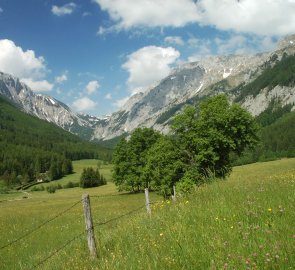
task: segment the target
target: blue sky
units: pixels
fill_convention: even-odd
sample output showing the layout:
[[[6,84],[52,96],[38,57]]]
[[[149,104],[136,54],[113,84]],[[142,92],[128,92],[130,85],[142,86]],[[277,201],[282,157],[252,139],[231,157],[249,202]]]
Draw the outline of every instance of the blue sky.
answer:
[[[34,91],[50,95],[70,106],[75,110],[95,115],[109,114],[117,110],[132,94],[146,90],[148,86],[168,75],[172,68],[185,62],[194,61],[213,55],[252,53],[274,49],[278,38],[295,32],[295,0],[159,0],[25,0],[0,0],[0,71],[13,74],[29,85]]]

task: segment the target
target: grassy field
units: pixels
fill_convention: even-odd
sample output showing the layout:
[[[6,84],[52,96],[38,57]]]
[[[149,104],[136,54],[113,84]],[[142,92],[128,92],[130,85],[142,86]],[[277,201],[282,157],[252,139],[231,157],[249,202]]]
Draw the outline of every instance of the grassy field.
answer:
[[[0,269],[295,269],[295,159],[282,160],[236,167],[229,179],[200,187],[191,195],[178,199],[177,203],[162,201],[152,205],[152,215],[148,216],[144,209],[103,225],[98,225],[99,222],[104,222],[144,205],[144,194],[119,194],[111,182],[104,186],[87,190],[78,188],[58,190],[54,195],[44,192],[31,192],[28,199],[21,199],[22,194],[0,195],[0,202],[6,195],[20,200],[8,201],[0,203],[0,257]],[[85,192],[92,196],[91,201],[98,252],[98,258],[94,260],[89,259],[86,241],[84,220],[80,197]],[[30,234],[31,230],[66,210],[66,212]],[[74,170],[78,173],[88,161],[74,163]],[[5,248],[1,247],[25,234],[29,235]],[[155,202],[162,199],[155,194],[151,194],[151,200]],[[105,167],[105,176],[111,176],[107,172],[111,167]],[[45,261],[48,256],[57,251],[55,255]],[[104,196],[113,194],[119,196]],[[78,235],[77,239],[71,240]]]
[[[45,188],[52,185],[59,185],[63,186],[69,183],[70,182],[74,183],[78,183],[80,179],[83,169],[88,167],[92,167],[96,170],[98,168],[100,172],[106,179],[109,183],[111,180],[111,165],[105,165],[100,161],[96,160],[92,159],[94,160],[85,160],[73,161],[73,163],[74,173],[66,176],[58,180],[42,184],[40,184],[33,186],[28,189],[29,191],[34,190],[35,187],[39,188],[43,186]]]

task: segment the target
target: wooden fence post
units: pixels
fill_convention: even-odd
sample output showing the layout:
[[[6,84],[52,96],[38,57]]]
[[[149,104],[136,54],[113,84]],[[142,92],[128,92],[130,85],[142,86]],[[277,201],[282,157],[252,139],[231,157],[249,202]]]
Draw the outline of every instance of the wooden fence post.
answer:
[[[172,199],[175,203],[176,199],[176,188],[174,184],[173,187],[173,192]]]
[[[149,189],[147,188],[145,188],[145,193],[146,205],[147,213],[150,214],[151,214],[150,202],[149,197]]]
[[[91,212],[90,202],[89,195],[87,194],[83,194],[82,196],[82,200],[84,211],[85,220],[87,235],[88,246],[89,248],[91,258],[97,258],[96,244],[95,241],[93,224]]]

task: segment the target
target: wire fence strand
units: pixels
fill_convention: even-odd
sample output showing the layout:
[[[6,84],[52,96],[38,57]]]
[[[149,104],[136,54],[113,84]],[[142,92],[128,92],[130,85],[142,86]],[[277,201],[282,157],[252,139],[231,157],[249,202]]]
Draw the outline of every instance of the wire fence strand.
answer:
[[[136,212],[137,212],[143,208],[147,206],[145,205],[142,206],[137,208],[130,211],[126,213],[116,217],[103,222],[100,222],[94,223],[94,227],[101,226],[99,225],[104,225],[106,224],[122,218],[126,216],[130,215]]]
[[[64,244],[58,248],[48,256],[43,259],[36,264],[31,268],[29,269],[35,269],[40,266],[42,265],[51,258],[65,248],[69,245],[74,241],[82,236],[85,232],[82,232],[71,239],[69,240]]]
[[[82,232],[71,239],[57,249],[48,256],[43,259],[33,266],[31,269],[35,269],[43,264],[55,255],[65,248],[74,241],[82,236],[85,232]],[[142,206],[137,208],[130,211],[126,213],[116,217],[103,222],[94,223],[93,225],[93,229],[94,228],[98,226],[104,225],[113,221],[118,220],[124,217],[132,214],[139,211],[140,210],[146,206],[144,205]],[[86,232],[88,231],[86,230],[85,230]]]
[[[65,210],[61,212],[55,216],[49,219],[42,223],[32,230],[26,233],[14,240],[0,247],[0,251],[1,250],[14,244],[27,237],[47,224],[61,216],[72,209],[73,208],[79,203],[82,201],[80,200],[79,200],[71,206]]]
[[[42,223],[34,229],[30,231],[16,239],[5,245],[0,247],[0,250],[5,248],[23,239],[41,228],[50,222],[56,219],[64,214],[69,211],[82,201],[80,200],[79,200],[71,206],[66,209],[50,219]],[[87,230],[86,230],[72,238],[56,249],[46,257],[41,260],[36,264],[31,267],[30,269],[35,269],[42,265],[47,261],[64,249],[73,242],[83,236]],[[113,222],[122,218],[133,214],[140,211],[142,209],[146,207],[146,204],[143,205],[128,212],[118,216],[102,222],[97,222],[93,224],[93,228]],[[107,197],[120,196],[115,194],[110,194],[112,195],[92,196],[89,197],[93,197],[98,198],[101,197]],[[161,202],[162,201],[158,201],[154,202],[150,202],[151,205],[154,204]]]

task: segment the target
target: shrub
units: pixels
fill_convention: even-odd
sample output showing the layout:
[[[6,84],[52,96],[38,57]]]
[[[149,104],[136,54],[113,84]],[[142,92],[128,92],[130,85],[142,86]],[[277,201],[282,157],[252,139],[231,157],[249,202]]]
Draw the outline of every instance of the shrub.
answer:
[[[104,177],[100,173],[97,168],[95,171],[92,167],[88,167],[90,168],[84,168],[80,179],[80,185],[82,188],[86,188],[95,187],[106,184],[106,181]]]
[[[70,181],[71,182],[69,182],[62,187],[66,189],[67,188],[72,188],[80,186],[79,185],[79,183],[74,183]]]
[[[48,186],[47,188],[46,186],[46,191],[49,193],[55,193],[55,192],[57,188],[57,186]]]

